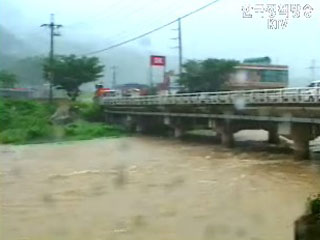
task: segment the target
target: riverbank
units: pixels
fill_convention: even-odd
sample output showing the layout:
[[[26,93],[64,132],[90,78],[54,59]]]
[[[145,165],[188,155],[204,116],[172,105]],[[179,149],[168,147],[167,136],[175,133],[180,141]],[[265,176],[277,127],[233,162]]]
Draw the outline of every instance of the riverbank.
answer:
[[[124,135],[124,131],[118,128],[106,124],[102,122],[102,112],[100,108],[92,103],[77,103],[65,102],[51,104],[43,102],[29,101],[23,101],[3,100],[0,100],[0,143],[7,144],[21,144],[38,143],[62,141],[79,140],[93,139],[99,137],[116,137]]]

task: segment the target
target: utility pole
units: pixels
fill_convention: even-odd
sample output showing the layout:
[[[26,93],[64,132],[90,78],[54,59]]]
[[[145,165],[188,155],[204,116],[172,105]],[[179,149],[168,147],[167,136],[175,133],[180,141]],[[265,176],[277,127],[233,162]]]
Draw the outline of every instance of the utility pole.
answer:
[[[311,66],[307,68],[311,70],[312,81],[315,81],[316,79],[316,69],[319,69],[320,67],[318,66],[316,66],[316,61],[314,58],[311,62]]]
[[[181,18],[178,18],[178,35],[179,51],[179,77],[181,77],[182,71],[182,40],[181,25]]]
[[[54,57],[54,37],[56,36],[60,36],[60,34],[55,32],[55,29],[58,29],[62,27],[62,25],[54,23],[54,14],[51,14],[50,24],[42,24],[41,27],[48,27],[50,30],[50,44],[49,61],[51,69],[52,70],[53,63]],[[49,77],[49,101],[52,102],[53,98],[53,86],[54,72],[51,71]]]
[[[115,88],[117,83],[116,80],[116,76],[117,66],[113,66],[111,67],[112,71],[112,88],[114,89]]]
[[[176,48],[178,49],[179,61],[179,76],[181,76],[182,72],[182,35],[181,22],[181,18],[179,18],[176,20],[178,24],[178,28],[176,29],[171,29],[177,31],[178,31],[178,36],[170,39],[177,41],[178,41],[178,46],[172,48]]]

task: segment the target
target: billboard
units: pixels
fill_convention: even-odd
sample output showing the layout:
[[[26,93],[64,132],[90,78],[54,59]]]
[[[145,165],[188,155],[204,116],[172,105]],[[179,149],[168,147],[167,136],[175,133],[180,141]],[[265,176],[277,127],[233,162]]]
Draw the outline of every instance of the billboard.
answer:
[[[166,61],[165,56],[158,56],[152,55],[150,58],[150,65],[153,66],[164,66],[166,65]]]

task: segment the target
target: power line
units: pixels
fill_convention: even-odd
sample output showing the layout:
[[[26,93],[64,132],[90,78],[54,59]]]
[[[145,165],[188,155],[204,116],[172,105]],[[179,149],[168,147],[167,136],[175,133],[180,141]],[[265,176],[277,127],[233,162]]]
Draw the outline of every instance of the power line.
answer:
[[[176,22],[178,20],[175,20],[156,28],[150,31],[140,35],[127,40],[103,49],[91,52],[84,54],[85,55],[90,55],[95,54],[109,50],[123,45],[136,40],[146,36],[152,33],[162,29]]]
[[[130,0],[124,0],[120,2],[123,4],[114,4],[110,7],[105,7],[110,10],[106,12],[105,10],[100,14],[93,16],[86,21],[83,21],[68,25],[68,27],[74,27],[78,25],[86,24],[87,21],[97,20],[106,22],[110,21],[111,22],[117,22],[119,25],[119,22],[124,24],[132,17],[136,15],[141,15],[141,12],[146,12],[147,9],[150,8],[150,4],[147,4],[143,2],[140,2],[140,4],[136,4],[126,7],[124,6],[126,5],[125,1],[129,1],[130,3]],[[172,4],[171,3],[170,8],[178,9],[181,7],[179,6],[174,6],[178,4]],[[121,35],[123,35],[122,33],[127,31],[122,31]],[[179,2],[180,2],[184,0],[179,0]],[[121,34],[116,34],[117,36]],[[131,10],[132,11],[127,11],[127,10]],[[116,7],[113,9],[111,8]],[[151,5],[154,6],[154,4]]]
[[[152,28],[156,25],[161,24],[164,22],[164,16],[162,15],[163,16],[152,17],[152,21],[147,21],[148,23],[146,26],[146,21],[147,20],[143,19],[143,23],[137,24],[135,25],[135,29],[138,29],[138,31],[146,28]],[[107,38],[105,39],[107,40],[111,40],[112,42],[116,42],[120,41],[120,39],[132,37],[130,36],[138,34],[137,31],[132,32],[130,31],[124,30],[114,35]],[[164,10],[166,16],[171,15],[172,15],[173,12],[180,8],[181,8],[181,6],[176,4],[177,5],[173,5],[165,9],[165,12]],[[112,39],[117,39],[115,40]]]
[[[117,22],[117,26],[121,22],[121,28],[126,29],[116,33],[108,37],[102,39],[102,41],[106,41],[109,45],[112,45],[123,40],[131,37],[141,33],[141,31],[145,31],[149,29],[162,24],[168,20],[168,16],[172,16],[172,13],[178,9],[182,9],[184,5],[184,0],[179,0],[162,10],[162,14],[156,14],[158,15],[151,14],[151,16],[144,14],[142,15],[147,16],[147,21],[141,18],[142,22],[139,21],[135,26],[135,31],[132,31],[132,29],[128,29],[124,24],[133,20],[137,23],[136,20],[130,18],[141,12],[150,13],[145,11],[149,8],[152,6],[145,4],[139,7],[135,7],[135,10],[130,13],[124,12],[121,14],[116,14],[114,10],[112,10],[112,14],[107,14],[107,18],[113,21],[110,22]],[[72,27],[76,25],[84,24],[86,22],[79,22],[74,24],[69,25],[66,27]],[[120,21],[116,20],[116,19],[112,20],[115,15],[120,19]],[[119,9],[115,9],[117,12],[121,13]],[[102,19],[103,16],[99,16],[99,19]],[[102,21],[107,21],[104,17]],[[163,13],[165,13],[166,19],[163,14]],[[97,20],[97,17],[92,18]],[[103,14],[106,15],[106,13]],[[130,9],[132,8],[127,8]]]
[[[182,16],[177,19],[174,20],[147,32],[137,36],[124,41],[117,44],[112,45],[106,48],[95,51],[89,52],[83,55],[89,55],[96,54],[102,52],[107,51],[112,49],[123,45],[141,38],[146,36],[150,34],[160,30],[180,20],[188,17],[198,12],[203,10],[216,3],[221,0],[215,0],[201,7]]]

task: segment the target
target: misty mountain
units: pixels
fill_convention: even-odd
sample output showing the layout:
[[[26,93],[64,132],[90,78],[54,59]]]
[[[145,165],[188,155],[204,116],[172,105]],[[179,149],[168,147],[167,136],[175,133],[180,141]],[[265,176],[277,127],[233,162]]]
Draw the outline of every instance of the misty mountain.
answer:
[[[43,54],[47,54],[48,48],[48,44],[47,40],[37,35],[27,35],[22,38],[18,37],[6,28],[0,25],[0,70],[4,69],[12,73],[16,74],[19,82],[19,86],[23,87],[43,85],[45,82],[42,75],[42,60]],[[112,66],[116,66],[116,83],[119,84],[131,83],[150,84],[150,74],[151,72],[149,59],[151,54],[160,54],[151,52],[143,48],[132,49],[124,47],[108,52],[104,52],[97,55],[105,67],[104,77],[98,80],[106,86],[111,86],[113,77]],[[75,38],[69,38],[64,35],[56,40],[56,54],[75,54],[80,55],[90,49],[95,49],[98,47],[91,43],[85,43]],[[167,70],[173,69],[177,69],[178,64],[176,56],[167,56]],[[162,81],[163,70],[159,69],[153,69],[153,81],[156,83]],[[94,83],[86,84],[81,88],[91,91],[94,90]],[[42,52],[42,56],[38,55]]]
[[[32,47],[17,37],[8,30],[2,26],[0,26],[0,70],[6,70],[16,75],[18,79],[18,85],[21,87],[25,87],[32,86],[41,85],[45,82],[42,77],[42,58],[38,56],[34,57],[29,57],[34,55],[34,51]]]
[[[20,39],[9,31],[9,30],[4,27],[0,25],[0,36],[1,34],[0,43],[0,52],[1,56],[14,57],[18,58],[25,57],[33,53],[34,51],[32,47],[24,42],[22,39]],[[3,58],[1,58],[1,62],[5,62]]]
[[[5,69],[9,67],[10,65],[16,61],[18,57],[16,55],[17,52],[20,47],[24,48],[22,42],[21,42],[12,34],[2,26],[0,24],[0,37],[1,35],[0,42],[0,67],[1,69]]]

